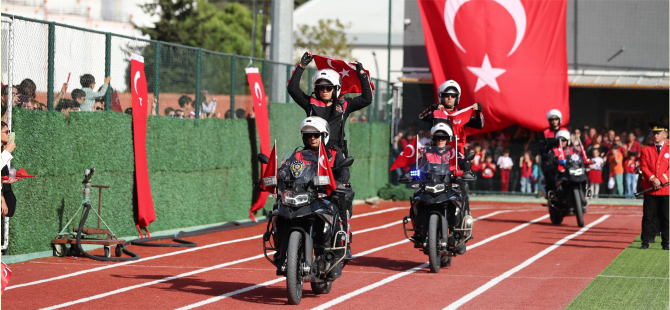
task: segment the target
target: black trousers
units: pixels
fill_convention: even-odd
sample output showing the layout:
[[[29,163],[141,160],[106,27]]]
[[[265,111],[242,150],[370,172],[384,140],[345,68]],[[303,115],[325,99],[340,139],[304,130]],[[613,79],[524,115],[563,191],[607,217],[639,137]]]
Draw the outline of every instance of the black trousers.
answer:
[[[647,243],[655,238],[654,229],[654,218],[658,217],[658,226],[656,227],[661,233],[662,241],[662,245],[668,245],[669,229],[669,196],[653,195],[644,195],[643,206],[642,229],[642,233],[641,238],[643,243]]]

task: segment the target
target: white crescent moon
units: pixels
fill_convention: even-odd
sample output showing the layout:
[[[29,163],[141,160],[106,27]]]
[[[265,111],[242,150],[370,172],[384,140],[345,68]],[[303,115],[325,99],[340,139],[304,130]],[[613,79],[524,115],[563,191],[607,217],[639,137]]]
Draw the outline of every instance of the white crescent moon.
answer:
[[[412,150],[411,154],[406,156],[406,155],[402,155],[408,158],[412,158],[410,157],[414,156],[415,152],[415,148],[414,146],[410,144],[411,145],[406,146],[408,147]],[[403,153],[404,154],[404,150]]]
[[[319,167],[320,165],[323,169],[327,169],[328,168],[323,165],[323,164],[325,157],[324,159],[324,155],[321,155],[320,159],[319,157]]]
[[[137,85],[137,81],[140,77],[140,72],[138,71],[137,70],[134,78],[134,86],[136,93],[137,94],[138,94]]]
[[[254,86],[254,90],[256,95],[259,99],[259,100],[263,100],[262,95],[261,88],[257,81]]]
[[[332,64],[332,62],[331,64],[332,59],[328,59],[327,62],[327,63],[331,68],[335,69]]]
[[[456,152],[455,148],[452,148],[452,150],[448,152],[449,160],[454,159]]]
[[[519,0],[493,0],[505,8],[513,18],[516,26],[516,38],[513,47],[507,56],[510,56],[517,49],[524,37],[526,26],[526,15],[524,7]],[[458,48],[461,49],[465,54],[466,51],[459,42],[455,32],[454,22],[457,12],[461,6],[471,0],[447,0],[445,3],[444,18],[446,27],[449,35]]]

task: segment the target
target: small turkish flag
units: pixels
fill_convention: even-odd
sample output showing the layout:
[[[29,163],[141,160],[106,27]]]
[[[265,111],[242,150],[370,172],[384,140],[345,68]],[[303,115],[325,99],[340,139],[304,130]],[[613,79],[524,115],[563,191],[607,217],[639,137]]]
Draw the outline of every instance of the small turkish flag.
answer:
[[[6,288],[11,277],[12,272],[4,262],[2,262],[2,269],[1,288],[1,292],[4,292],[5,288]]]
[[[348,62],[334,57],[318,55],[313,55],[314,60],[316,65],[319,70],[326,69],[332,69],[339,73],[342,79],[341,92],[340,90],[339,96],[347,93],[362,93],[362,88],[355,69],[357,65],[352,62]],[[368,79],[370,84],[371,90],[375,90],[374,84]],[[370,75],[368,70],[364,70],[369,77]]]
[[[276,194],[277,174],[277,167],[276,146],[276,142],[272,149],[269,157],[269,161],[263,173],[261,181],[262,181],[260,187],[264,190],[270,192],[271,190]]]
[[[325,186],[327,195],[328,194],[329,196],[331,192],[336,189],[337,186],[332,171],[325,148],[322,142],[319,150],[318,169],[317,176],[320,177],[325,176],[329,178],[329,184]]]
[[[416,136],[404,149],[398,157],[393,163],[389,171],[400,168],[406,167],[416,162],[417,155],[418,149],[418,142]]]

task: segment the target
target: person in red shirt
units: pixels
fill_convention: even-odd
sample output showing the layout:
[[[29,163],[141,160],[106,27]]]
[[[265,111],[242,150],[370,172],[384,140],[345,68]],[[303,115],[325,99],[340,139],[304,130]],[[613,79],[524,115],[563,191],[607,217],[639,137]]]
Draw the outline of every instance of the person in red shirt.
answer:
[[[633,152],[637,154],[640,154],[642,148],[640,143],[637,139],[636,134],[632,132],[628,134],[628,139],[622,146],[622,147],[625,151],[623,152],[626,154]]]
[[[486,154],[485,161],[482,165],[482,177],[484,181],[486,190],[490,192],[493,191],[493,179],[495,172],[497,168],[495,163],[493,163],[493,159],[492,155],[488,154]]]
[[[473,172],[474,172],[478,179],[481,177],[482,165],[484,161],[485,151],[483,153],[482,148],[479,144],[475,144],[474,149],[475,156],[472,161],[471,168]],[[481,182],[475,181],[473,185],[473,190],[479,190],[479,184]]]
[[[669,167],[670,155],[668,144],[668,129],[667,125],[660,123],[651,123],[652,139],[654,143],[643,148],[640,158],[642,177],[641,184],[644,189],[650,189],[650,191],[644,194],[642,225],[642,243],[640,249],[648,249],[650,241],[654,240],[654,217],[658,218],[662,241],[661,243],[663,250],[669,250],[669,239],[668,210],[670,190],[668,186],[670,171]]]
[[[532,193],[531,182],[530,178],[532,173],[532,168],[533,164],[531,155],[530,151],[526,151],[520,160],[519,164],[521,172],[521,177],[520,181],[521,185],[521,193]]]
[[[628,153],[628,159],[624,163],[625,185],[625,194],[626,198],[634,199],[635,189],[637,182],[637,178],[636,169],[639,165],[637,158],[638,153],[632,151]]]

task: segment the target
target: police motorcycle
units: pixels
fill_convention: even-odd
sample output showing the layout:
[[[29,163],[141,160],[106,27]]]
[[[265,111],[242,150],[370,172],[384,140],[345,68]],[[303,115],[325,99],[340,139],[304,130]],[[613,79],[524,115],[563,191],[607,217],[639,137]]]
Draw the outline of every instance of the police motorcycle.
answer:
[[[263,181],[265,186],[276,186],[278,190],[276,195],[277,201],[273,212],[269,215],[267,228],[263,238],[263,246],[266,259],[277,267],[277,275],[284,275],[286,279],[288,300],[289,304],[298,305],[302,299],[303,282],[309,282],[314,294],[326,294],[330,292],[334,280],[340,276],[346,252],[346,234],[341,225],[338,210],[338,195],[334,195],[330,202],[322,187],[329,184],[328,176],[318,176],[318,155],[310,150],[296,150],[286,154],[282,160],[275,180],[266,177]],[[353,163],[353,158],[345,158],[337,169],[347,167]],[[263,154],[258,154],[259,162],[267,164],[269,159]]]
[[[466,248],[465,243],[472,238],[473,219],[469,210],[468,181],[475,180],[464,175],[462,170],[450,170],[449,158],[455,154],[455,150],[448,146],[440,147],[434,146],[420,148],[423,154],[419,160],[418,169],[414,169],[399,178],[399,182],[404,184],[417,183],[411,186],[417,189],[411,198],[410,215],[403,218],[403,226],[405,237],[414,243],[414,247],[419,249],[429,256],[430,272],[439,273],[441,267],[449,267],[453,257],[465,254]],[[468,161],[474,159],[474,153],[469,153],[464,160]],[[411,229],[406,226],[411,220]],[[413,236],[409,237],[407,232],[412,232]]]
[[[551,222],[556,225],[561,224],[565,216],[575,215],[577,219],[577,223],[579,227],[584,227],[584,222],[583,215],[586,205],[586,193],[588,186],[588,177],[586,171],[586,165],[581,155],[576,153],[567,156],[563,159],[553,156],[552,160],[555,166],[563,165],[564,171],[558,171],[555,179],[556,189],[548,191],[547,196]],[[561,148],[561,140],[569,141],[570,135],[568,131],[560,130],[557,135],[559,146]]]

